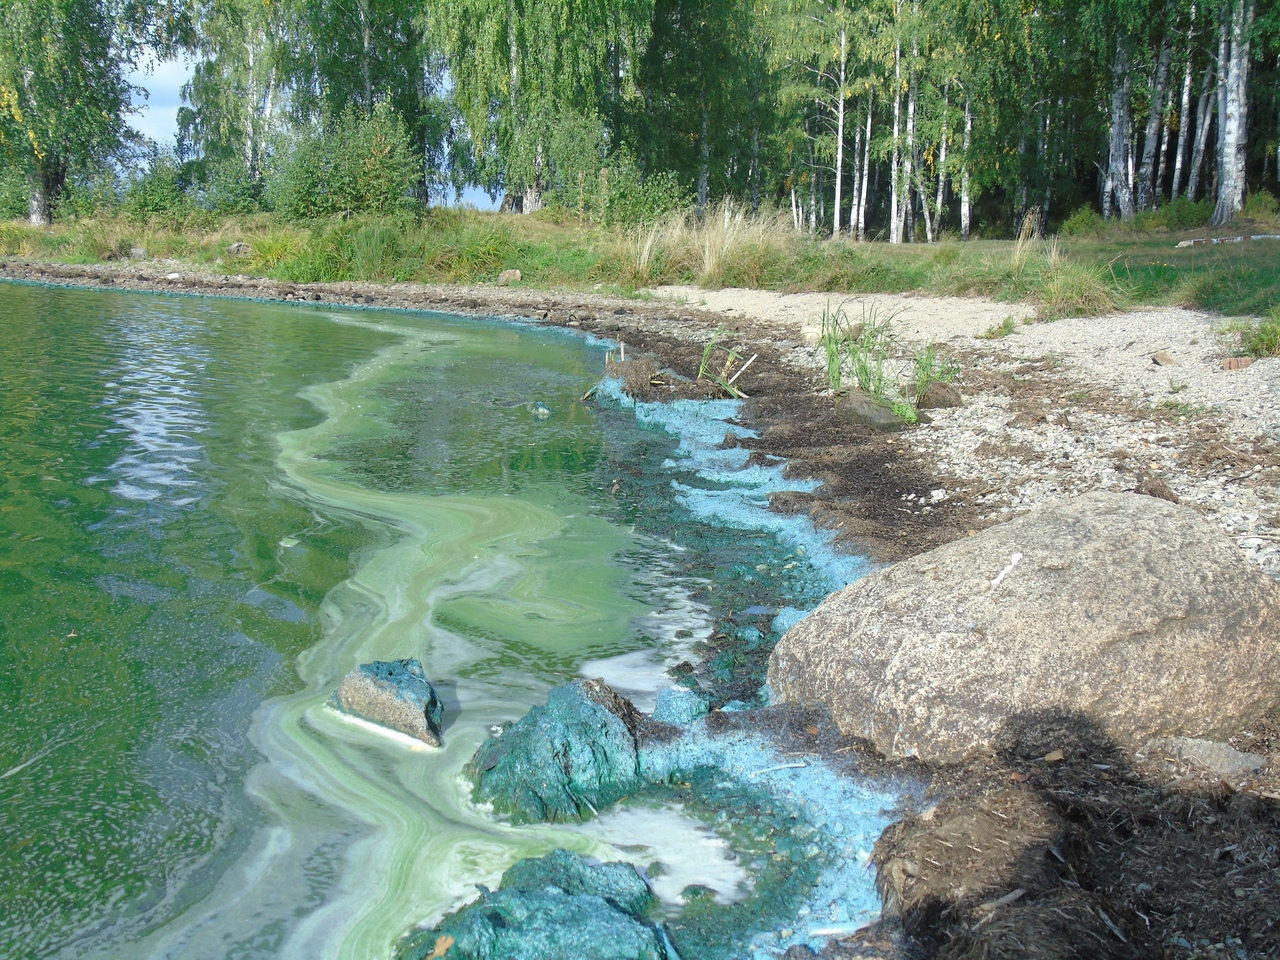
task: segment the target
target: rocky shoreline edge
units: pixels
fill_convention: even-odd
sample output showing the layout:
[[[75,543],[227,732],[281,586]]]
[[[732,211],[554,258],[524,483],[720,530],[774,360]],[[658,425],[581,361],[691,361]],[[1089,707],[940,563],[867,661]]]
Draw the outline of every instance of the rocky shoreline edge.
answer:
[[[1280,946],[1273,904],[1280,901],[1277,872],[1280,737],[1274,709],[1233,733],[1231,745],[1270,760],[1261,770],[1223,773],[1188,746],[1170,746],[1151,755],[1130,753],[1101,742],[1075,741],[1033,757],[998,750],[927,765],[883,759],[862,740],[846,736],[822,713],[775,710],[762,725],[782,750],[799,748],[858,775],[922,777],[919,809],[885,832],[885,841],[902,854],[883,861],[886,921],[851,937],[832,937],[822,949],[824,956],[1267,956]],[[816,495],[780,497],[776,509],[807,512],[815,522],[884,561],[895,561],[971,535],[1000,519],[988,506],[1000,489],[967,496],[960,470],[947,478],[946,445],[964,434],[883,435],[839,421],[816,387],[812,350],[796,332],[737,317],[598,296],[513,290],[349,284],[302,286],[117,265],[81,267],[0,263],[0,277],[39,282],[364,306],[391,306],[487,316],[528,317],[626,342],[630,351],[652,355],[654,368],[681,371],[689,380],[710,332],[721,327],[757,358],[746,415],[762,436],[750,445],[760,455],[781,456],[827,483]],[[1277,462],[1271,437],[1262,433],[1246,449],[1230,426],[1207,420],[1189,425],[1190,446],[1212,447],[1204,428],[1217,429],[1231,455],[1244,454],[1258,501],[1271,504]],[[970,393],[999,395],[1000,381],[1033,378],[1037,370],[1011,373],[989,355],[972,358]],[[1053,902],[1005,856],[983,859],[982,850],[1003,849],[1017,839],[1059,894]],[[1043,398],[1012,390],[1002,412],[1029,413],[1028,430],[1059,419],[1057,409],[1015,409]],[[1143,420],[1170,433],[1185,425],[1186,414],[1175,409]],[[671,384],[647,378],[652,400],[671,396]],[[1118,416],[1129,401],[1123,396],[1105,401]],[[1267,533],[1266,517],[1250,531]],[[810,956],[798,946],[785,956]]]

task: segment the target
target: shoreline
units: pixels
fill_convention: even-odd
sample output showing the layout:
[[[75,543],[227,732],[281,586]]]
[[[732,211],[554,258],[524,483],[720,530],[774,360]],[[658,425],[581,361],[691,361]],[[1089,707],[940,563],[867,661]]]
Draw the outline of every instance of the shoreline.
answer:
[[[227,297],[312,305],[437,311],[467,316],[515,319],[578,330],[620,342],[689,380],[696,380],[704,346],[717,332],[744,357],[759,355],[738,385],[748,394],[744,420],[761,435],[743,443],[757,455],[786,459],[789,472],[824,482],[816,494],[776,496],[772,508],[785,513],[805,512],[843,548],[884,564],[918,554],[1020,514],[1047,500],[1097,489],[1136,490],[1175,499],[1213,517],[1255,563],[1280,580],[1280,358],[1263,358],[1235,371],[1221,369],[1232,353],[1221,319],[1200,311],[1165,309],[1043,323],[1031,321],[1029,308],[977,299],[866,295],[778,294],[747,290],[707,291],[696,305],[690,288],[665,288],[633,300],[598,292],[544,291],[520,287],[361,283],[303,284],[193,271],[176,262],[70,265],[0,260],[0,279],[102,289]],[[813,325],[826,302],[889,312],[906,344],[936,343],[958,363],[961,408],[930,411],[931,423],[885,434],[837,419]],[[629,381],[647,401],[671,398],[677,386],[650,387]],[[984,337],[996,317],[1014,318],[1013,333],[997,338]]]
[[[950,334],[942,345],[959,364],[963,407],[930,412],[932,423],[895,433],[880,433],[839,420],[824,381],[823,361],[801,314],[768,313],[748,291],[719,291],[710,305],[510,288],[357,283],[303,285],[194,273],[176,264],[72,266],[0,262],[0,279],[114,290],[206,295],[349,307],[431,310],[480,317],[518,318],[578,330],[625,343],[629,354],[653,356],[649,370],[667,370],[694,381],[707,342],[717,331],[744,356],[758,357],[739,383],[749,396],[741,418],[759,437],[736,441],[766,462],[787,461],[789,474],[824,481],[819,492],[774,497],[773,510],[807,514],[818,528],[834,532],[836,545],[888,564],[969,535],[1052,499],[1094,489],[1135,490],[1180,501],[1215,519],[1252,563],[1280,578],[1280,359],[1262,359],[1241,370],[1223,370],[1231,346],[1217,334],[1222,319],[1194,311],[1169,310],[1020,326],[1001,339],[982,339],[984,314],[1008,309],[980,301],[968,331],[955,332],[955,317],[944,312],[937,332]],[[949,803],[990,804],[1014,786],[1047,804],[1073,803],[1083,812],[1082,842],[1099,870],[1123,868],[1091,844],[1119,812],[1134,818],[1175,805],[1170,819],[1222,798],[1224,786],[1215,776],[1123,763],[1114,775],[1087,756],[1050,765],[1003,756],[977,758],[953,767],[912,768],[929,779],[925,804]],[[1227,784],[1225,795],[1249,799],[1254,813],[1232,819],[1280,834],[1273,806],[1280,796],[1280,720],[1272,716],[1231,741],[1236,747],[1271,756],[1271,771],[1248,783]],[[839,769],[872,777],[905,767],[849,752],[851,740],[817,719],[791,747],[809,750]],[[1214,942],[1192,932],[1196,917],[1209,924],[1223,895],[1211,887],[1208,893],[1191,892],[1161,930],[1187,932],[1185,957]],[[835,956],[901,956],[906,948],[892,921],[845,942],[832,941]],[[699,388],[647,374],[627,381],[651,401]],[[1145,903],[1136,878],[1107,896],[1125,922]],[[1188,850],[1171,840],[1156,847],[1156,868],[1186,875]],[[1208,865],[1231,837],[1207,826],[1196,837]],[[907,319],[911,333],[929,339],[930,326]],[[1227,928],[1222,943],[1240,934]]]

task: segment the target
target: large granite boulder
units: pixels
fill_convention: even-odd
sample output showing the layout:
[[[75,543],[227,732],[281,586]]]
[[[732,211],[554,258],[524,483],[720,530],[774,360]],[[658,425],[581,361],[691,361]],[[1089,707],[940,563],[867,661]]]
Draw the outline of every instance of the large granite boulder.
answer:
[[[476,799],[491,802],[498,812],[509,814],[515,823],[576,821],[590,818],[596,811],[633,791],[640,781],[636,732],[645,721],[634,706],[600,679],[576,681],[551,691],[546,706],[536,707],[501,734],[484,742],[466,767],[474,781]]]
[[[826,706],[843,733],[869,739],[884,754],[948,762],[985,749],[1033,751],[1061,746],[1076,733],[1132,751],[1153,737],[1175,735],[1223,739],[1280,701],[1280,587],[1245,561],[1218,528],[1191,509],[1146,496],[1098,492],[1062,502],[873,574],[833,595],[782,638],[771,656],[768,679],[777,701]]]
[[[426,678],[419,659],[404,659],[390,662],[378,661],[358,666],[345,677],[329,701],[331,706],[342,712],[407,735],[434,747],[442,743],[441,727],[443,716],[443,707],[434,689]]]

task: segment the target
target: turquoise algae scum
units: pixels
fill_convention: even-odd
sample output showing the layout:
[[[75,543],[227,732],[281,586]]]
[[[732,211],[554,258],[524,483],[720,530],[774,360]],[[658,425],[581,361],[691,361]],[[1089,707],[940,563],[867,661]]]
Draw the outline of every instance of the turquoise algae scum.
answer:
[[[796,566],[765,588],[758,568],[795,554],[822,555],[821,538],[772,529],[728,565],[724,520],[703,504],[735,486],[699,460],[695,431],[644,428],[660,412],[589,408],[574,401],[599,380],[602,346],[517,325],[384,312],[341,312],[247,303],[0,286],[0,452],[4,486],[0,506],[0,645],[6,666],[0,697],[0,955],[56,957],[388,957],[405,932],[463,903],[517,859],[560,847],[613,859],[629,844],[678,860],[642,827],[509,827],[471,804],[460,768],[493,725],[518,718],[585,665],[624,676],[643,700],[684,644],[712,631],[706,586],[717,572],[786,616],[783,593],[808,606],[843,575],[822,561]],[[424,752],[345,720],[322,704],[356,662],[419,656],[446,702],[445,748]],[[679,822],[711,850],[720,842],[710,828],[686,817]],[[651,464],[612,494],[620,463]],[[747,883],[726,866],[722,886]]]

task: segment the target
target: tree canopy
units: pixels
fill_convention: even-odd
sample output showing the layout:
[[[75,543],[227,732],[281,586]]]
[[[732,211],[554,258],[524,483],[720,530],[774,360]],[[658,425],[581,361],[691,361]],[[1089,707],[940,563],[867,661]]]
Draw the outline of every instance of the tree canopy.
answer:
[[[1166,204],[1208,202],[1220,222],[1233,217],[1250,193],[1280,183],[1275,144],[1280,137],[1280,0],[646,0],[191,0],[189,7],[137,0],[8,0],[0,29],[0,141],[8,166],[30,180],[32,217],[48,220],[68,175],[110,160],[128,138],[128,68],[144,50],[182,50],[193,62],[176,154],[197,180],[221,177],[260,183],[308,140],[383,110],[384,126],[393,114],[416,164],[417,202],[473,183],[505,197],[505,208],[530,212],[549,202],[605,218],[611,190],[707,202],[722,197],[789,208],[798,231],[906,241],[1062,220],[1083,206],[1106,216],[1131,217]]]

